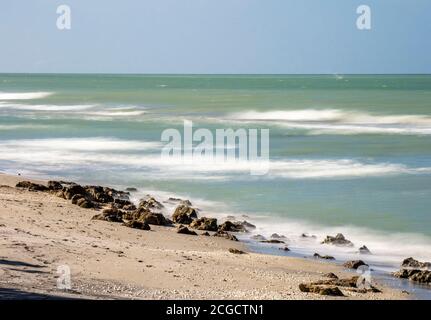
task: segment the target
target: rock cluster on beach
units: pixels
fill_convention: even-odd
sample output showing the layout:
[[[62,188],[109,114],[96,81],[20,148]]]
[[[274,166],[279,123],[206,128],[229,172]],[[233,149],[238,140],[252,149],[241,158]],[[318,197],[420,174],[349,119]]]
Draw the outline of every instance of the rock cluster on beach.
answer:
[[[344,290],[361,293],[365,293],[370,292],[378,293],[382,292],[371,284],[363,285],[359,276],[354,276],[350,278],[344,279],[339,279],[339,277],[333,273],[329,273],[324,276],[329,279],[327,279],[314,282],[310,283],[303,283],[299,285],[299,289],[303,292],[309,292],[318,294],[322,295],[337,296],[343,296],[345,295],[340,288]]]
[[[177,234],[196,235],[198,234],[190,229],[206,231],[201,235],[210,235],[207,231],[214,232],[213,236],[220,237],[235,241],[239,241],[231,232],[246,232],[256,227],[247,221],[237,222],[227,221],[219,226],[216,218],[198,217],[198,210],[192,207],[192,203],[188,200],[184,200],[175,198],[169,198],[167,202],[172,202],[178,204],[172,216],[172,220],[165,217],[160,211],[165,207],[160,201],[149,195],[144,199],[142,199],[136,207],[130,200],[130,191],[119,191],[108,187],[96,186],[82,186],[73,182],[55,181],[48,181],[47,186],[27,181],[22,181],[15,186],[18,188],[23,188],[31,191],[48,192],[65,199],[82,208],[101,210],[101,212],[93,216],[91,220],[99,220],[117,223],[123,223],[124,226],[142,230],[151,230],[150,225],[171,226],[178,223]],[[137,189],[129,188],[132,192]]]
[[[420,283],[431,284],[431,262],[420,262],[410,257],[406,259],[402,262],[401,269],[393,274],[395,276],[404,279],[408,279],[412,281],[418,282]]]

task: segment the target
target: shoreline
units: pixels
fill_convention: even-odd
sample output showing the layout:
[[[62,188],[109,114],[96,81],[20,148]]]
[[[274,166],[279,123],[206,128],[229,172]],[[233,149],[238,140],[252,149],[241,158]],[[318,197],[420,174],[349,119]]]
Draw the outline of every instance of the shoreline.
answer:
[[[151,226],[151,231],[137,230],[111,222],[91,220],[92,216],[100,212],[93,209],[84,209],[54,195],[13,188],[17,182],[27,180],[23,177],[0,174],[2,213],[0,217],[0,232],[2,236],[1,257],[3,263],[0,268],[4,268],[5,261],[15,261],[15,265],[32,270],[23,271],[18,268],[5,268],[8,281],[2,280],[2,287],[9,285],[11,289],[34,293],[53,294],[57,297],[105,298],[170,299],[325,299],[334,297],[302,292],[298,288],[300,284],[321,281],[324,274],[331,272],[343,278],[351,278],[353,274],[340,266],[316,260],[256,253],[244,242],[237,242],[217,237],[193,236],[177,234],[175,227]],[[342,289],[346,299],[408,299],[412,296],[377,282],[377,286],[382,289],[382,293],[360,293]],[[63,261],[71,265],[74,292],[59,291],[55,286],[56,273],[52,269],[53,264],[59,265]],[[229,249],[247,252],[244,254],[232,254]],[[51,272],[39,271],[51,268]],[[31,180],[42,184],[41,180]],[[102,264],[103,272],[99,270]],[[18,276],[23,273],[27,276]]]

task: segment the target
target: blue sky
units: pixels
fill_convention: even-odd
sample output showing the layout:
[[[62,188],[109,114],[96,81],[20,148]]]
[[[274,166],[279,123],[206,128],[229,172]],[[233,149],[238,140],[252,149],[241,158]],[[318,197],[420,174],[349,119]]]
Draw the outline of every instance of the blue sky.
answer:
[[[431,73],[431,0],[174,0],[38,0],[0,0],[0,72],[163,73],[288,73]],[[372,30],[362,32],[356,28],[356,8],[362,4],[370,5],[372,12]],[[60,31],[56,28],[57,6],[62,4],[70,5],[72,12],[72,30]]]

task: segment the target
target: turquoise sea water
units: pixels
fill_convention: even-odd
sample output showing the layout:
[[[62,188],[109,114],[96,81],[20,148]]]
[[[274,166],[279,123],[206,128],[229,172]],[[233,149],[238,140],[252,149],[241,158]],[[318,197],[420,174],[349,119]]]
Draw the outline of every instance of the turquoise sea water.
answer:
[[[328,252],[334,255],[334,248],[320,245],[318,241],[326,235],[341,232],[355,243],[355,249],[336,249],[335,255],[355,257],[357,247],[366,244],[374,254],[375,263],[398,264],[401,259],[412,255],[420,259],[431,259],[431,76],[265,76],[71,75],[12,75],[2,74],[0,81],[0,171],[34,176],[67,178],[81,182],[107,184],[120,187],[137,187],[140,191],[136,198],[149,192],[164,198],[173,195],[191,198],[205,212],[219,217],[244,215],[258,227],[256,232],[268,236],[274,232],[287,235],[291,247],[306,252]],[[203,164],[189,167],[174,161],[160,160],[161,134],[165,128],[183,129],[183,120],[192,120],[195,128],[207,128],[214,131],[219,128],[268,128],[270,132],[270,172],[263,176],[251,176],[249,170],[228,165],[219,167]],[[318,240],[303,239],[299,236],[304,232],[316,235]]]

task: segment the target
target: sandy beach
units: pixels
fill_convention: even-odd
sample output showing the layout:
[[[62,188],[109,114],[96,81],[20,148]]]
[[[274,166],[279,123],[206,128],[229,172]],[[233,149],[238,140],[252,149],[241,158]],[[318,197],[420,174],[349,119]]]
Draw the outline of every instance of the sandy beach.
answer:
[[[355,274],[335,265],[314,260],[274,256],[251,253],[243,243],[215,237],[202,236],[203,231],[197,231],[198,236],[178,234],[175,227],[151,226],[151,231],[132,229],[121,224],[90,219],[98,212],[94,209],[84,209],[54,195],[15,188],[17,182],[27,180],[22,177],[0,174],[0,298],[7,299],[83,298],[94,299],[334,299],[399,299],[408,298],[407,294],[385,287],[378,283],[374,284],[382,293],[361,293],[341,288],[345,297],[333,297],[299,291],[299,284],[325,279],[323,275],[332,272],[341,278],[348,278]],[[58,267],[67,265],[71,271],[71,290],[57,289]],[[234,254],[228,251],[232,249],[243,250],[246,254]]]

